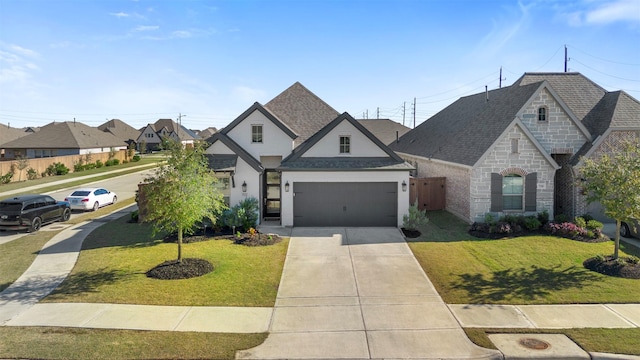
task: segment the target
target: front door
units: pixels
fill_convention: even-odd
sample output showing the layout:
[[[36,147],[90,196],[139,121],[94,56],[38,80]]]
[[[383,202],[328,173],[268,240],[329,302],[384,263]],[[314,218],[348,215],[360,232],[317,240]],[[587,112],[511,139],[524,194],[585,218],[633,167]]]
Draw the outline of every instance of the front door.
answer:
[[[263,210],[264,218],[267,220],[276,220],[280,218],[281,214],[281,201],[280,197],[281,181],[281,173],[274,170],[267,170],[265,172],[264,179]]]

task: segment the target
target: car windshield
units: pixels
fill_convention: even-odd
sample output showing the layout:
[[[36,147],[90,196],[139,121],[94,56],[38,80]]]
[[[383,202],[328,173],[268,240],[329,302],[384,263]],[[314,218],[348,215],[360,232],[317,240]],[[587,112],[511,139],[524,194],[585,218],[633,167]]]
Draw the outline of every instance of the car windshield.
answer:
[[[0,211],[10,211],[12,212],[21,211],[22,207],[22,204],[18,203],[1,203],[0,201]]]
[[[90,191],[75,191],[70,195],[73,196],[86,196],[90,194]]]

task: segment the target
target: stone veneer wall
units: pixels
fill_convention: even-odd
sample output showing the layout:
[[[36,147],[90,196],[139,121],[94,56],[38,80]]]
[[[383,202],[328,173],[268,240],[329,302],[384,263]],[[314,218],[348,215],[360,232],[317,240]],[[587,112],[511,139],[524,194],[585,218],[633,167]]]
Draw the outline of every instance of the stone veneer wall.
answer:
[[[519,126],[513,126],[496,144],[479,164],[473,169],[471,177],[471,188],[470,221],[484,221],[484,215],[490,211],[491,201],[491,173],[518,173],[522,174],[537,173],[537,183],[536,212],[547,210],[551,218],[553,217],[554,191],[554,181],[555,169],[528,138]],[[518,153],[511,153],[511,139],[518,139]],[[505,214],[501,212],[495,215],[501,216]]]
[[[547,152],[549,154],[559,153],[568,154],[575,154],[583,145],[588,140],[585,136],[571,119],[566,114],[547,89],[543,89],[527,108],[523,111],[522,118],[523,123]],[[542,122],[538,120],[538,108],[542,106],[547,107],[547,121]]]
[[[470,169],[460,166],[414,156],[406,154],[398,154],[404,159],[415,166],[417,170],[414,176],[419,178],[428,177],[446,177],[446,210],[466,221],[470,221]]]
[[[590,158],[596,160],[605,153],[612,154],[619,149],[623,141],[640,141],[640,130],[613,130],[608,135],[591,154]],[[600,207],[596,205],[589,205],[586,200],[586,196],[582,194],[582,188],[578,186],[574,188],[576,199],[576,211],[574,217],[588,213],[602,221],[606,218],[603,213],[597,214],[590,213],[594,211],[601,211]],[[574,168],[576,179],[579,179],[579,168]]]

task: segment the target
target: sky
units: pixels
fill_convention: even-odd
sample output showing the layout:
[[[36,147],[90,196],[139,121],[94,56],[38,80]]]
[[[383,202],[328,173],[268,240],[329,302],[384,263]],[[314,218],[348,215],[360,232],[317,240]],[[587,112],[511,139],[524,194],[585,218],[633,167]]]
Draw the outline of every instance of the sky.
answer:
[[[56,121],[78,121],[94,127],[116,117],[138,129],[161,118],[181,119],[182,124],[192,130],[226,126],[255,102],[264,104],[298,81],[339,112],[347,112],[356,118],[388,118],[411,127],[426,120],[458,98],[512,84],[526,72],[564,72],[566,46],[568,71],[579,72],[609,91],[623,90],[640,100],[640,0],[425,0],[367,1],[345,0],[232,1],[174,0],[0,0],[0,123],[13,127],[40,126]]]

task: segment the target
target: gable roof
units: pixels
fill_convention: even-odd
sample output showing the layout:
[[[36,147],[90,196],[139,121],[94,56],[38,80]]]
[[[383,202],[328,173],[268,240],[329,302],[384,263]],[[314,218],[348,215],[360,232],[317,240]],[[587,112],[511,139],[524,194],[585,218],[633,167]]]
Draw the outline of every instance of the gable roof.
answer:
[[[146,125],[149,127],[155,132],[158,133],[164,128],[170,133],[172,132],[176,133],[181,141],[199,139],[200,137],[194,133],[189,129],[179,124],[171,119],[158,119],[155,123]],[[144,128],[140,131],[140,132],[144,131]]]
[[[297,136],[289,127],[278,119],[270,112],[258,102],[256,102],[246,110],[226,127],[218,132],[226,135],[234,128],[254,112],[257,111],[264,115],[264,116],[279,128],[286,134],[294,140]]]
[[[337,117],[319,131],[309,138],[303,143],[293,150],[292,154],[282,160],[279,170],[363,170],[367,169],[386,170],[408,170],[413,169],[406,162],[346,112]],[[387,157],[304,157],[301,156],[309,150],[343,121],[347,121],[364,135],[371,141],[388,155]]]
[[[130,141],[135,141],[140,135],[140,131],[127,124],[119,119],[112,119],[98,126],[98,129],[107,132],[111,133],[119,139],[126,143]]]
[[[305,87],[298,81],[264,105],[264,107],[295,132],[298,137],[295,140],[294,145],[298,146],[316,133],[340,114],[325,102]]]
[[[397,140],[396,136],[400,137],[412,129],[389,119],[358,119],[357,121],[385,144],[388,145]]]
[[[9,126],[4,124],[0,124],[0,146],[6,143],[27,135],[31,134],[30,132],[26,132],[24,129],[16,128],[9,127]]]
[[[233,152],[259,173],[262,173],[264,169],[261,165],[259,161],[255,159],[255,158],[229,137],[221,132],[218,132],[206,140],[209,144],[209,146],[213,145],[215,142],[219,141],[225,145]],[[218,166],[210,160],[220,155],[214,154],[207,154],[212,156],[208,156],[210,165]],[[228,169],[229,161],[229,157],[224,156],[219,159],[226,159],[224,164]],[[233,165],[235,168],[235,161]],[[229,169],[224,171],[230,171]],[[218,171],[223,171],[219,169]]]
[[[466,165],[473,166],[494,143],[515,118],[517,114],[536,92],[545,85],[540,82],[525,85],[506,87],[461,98],[401,137],[398,142],[393,142],[388,146],[394,151]]]
[[[64,148],[71,149],[81,149],[107,147],[120,147],[124,145],[120,140],[110,133],[104,132],[96,128],[88,126],[79,122],[56,122],[43,126],[39,131],[9,142],[4,145],[5,148],[55,148],[60,149]]]

